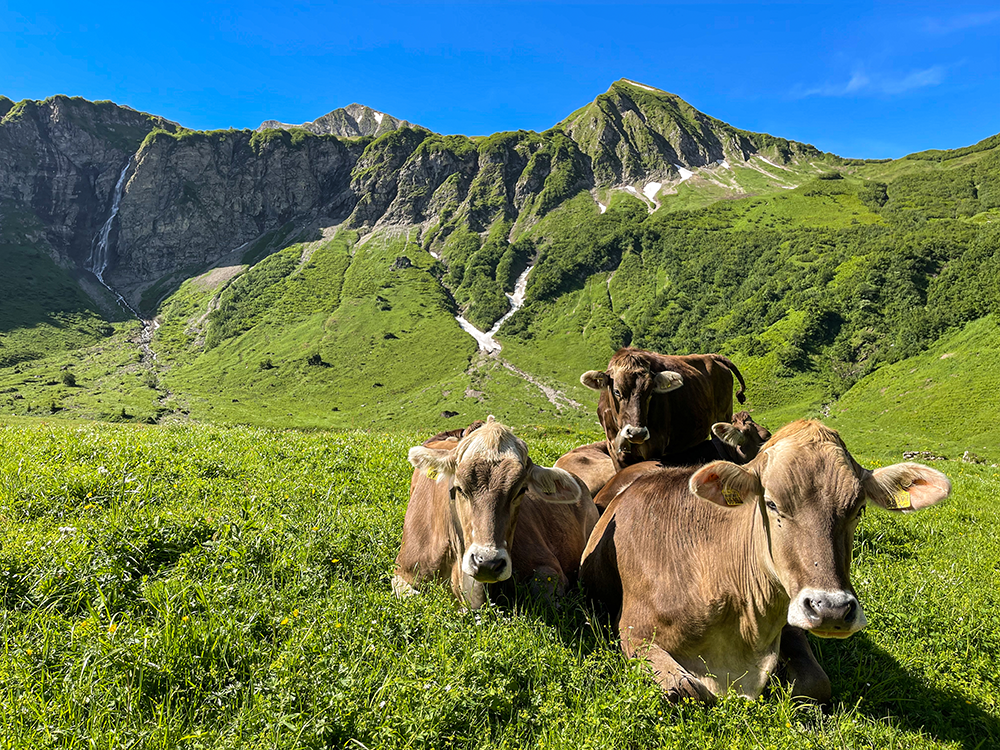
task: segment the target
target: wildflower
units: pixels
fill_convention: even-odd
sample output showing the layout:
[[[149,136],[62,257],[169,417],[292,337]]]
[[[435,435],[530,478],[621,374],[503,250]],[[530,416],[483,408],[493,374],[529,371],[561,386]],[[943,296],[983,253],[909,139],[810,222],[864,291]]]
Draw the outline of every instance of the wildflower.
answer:
[[[330,561],[334,564],[335,564],[339,562],[339,558],[334,558]]]
[[[339,628],[342,626],[341,623],[337,622],[334,626],[335,628]]]
[[[29,649],[26,649],[26,654],[30,656],[33,654],[33,650],[31,648],[27,648]]]
[[[295,608],[292,613],[294,617],[298,617],[299,615],[299,609]]]
[[[188,622],[189,620],[189,616],[186,615],[182,617],[182,622]]]
[[[87,495],[88,498],[92,497],[92,492],[88,492]]]
[[[109,626],[108,631],[109,634],[113,634],[116,632],[117,628],[117,623],[113,622],[111,622]]]
[[[280,624],[282,625],[286,625],[289,621],[289,617],[288,619],[287,617],[283,619]]]

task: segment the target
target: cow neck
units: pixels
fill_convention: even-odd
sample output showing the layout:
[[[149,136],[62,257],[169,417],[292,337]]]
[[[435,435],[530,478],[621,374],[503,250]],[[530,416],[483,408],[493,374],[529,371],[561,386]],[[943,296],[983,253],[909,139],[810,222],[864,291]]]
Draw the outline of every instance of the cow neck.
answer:
[[[729,557],[731,569],[727,572],[732,584],[741,595],[738,600],[743,602],[740,623],[741,634],[746,642],[759,644],[761,640],[770,641],[777,637],[787,617],[789,598],[776,573],[771,554],[766,512],[762,508],[761,501],[757,501],[750,507],[740,510],[741,516],[738,520],[734,535],[738,545],[738,553]]]

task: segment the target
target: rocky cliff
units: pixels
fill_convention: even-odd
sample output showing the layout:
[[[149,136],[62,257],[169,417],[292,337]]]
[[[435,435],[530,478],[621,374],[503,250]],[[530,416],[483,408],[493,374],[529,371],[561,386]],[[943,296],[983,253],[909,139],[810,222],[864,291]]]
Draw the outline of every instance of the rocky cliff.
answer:
[[[91,102],[78,98],[56,96],[41,102],[24,101],[14,105],[7,98],[0,102],[0,210],[30,214],[30,223],[39,226],[38,241],[63,265],[82,266],[90,252],[95,235],[107,216],[113,190],[123,168],[147,135],[154,129],[175,130],[177,125],[168,121],[108,102]]]

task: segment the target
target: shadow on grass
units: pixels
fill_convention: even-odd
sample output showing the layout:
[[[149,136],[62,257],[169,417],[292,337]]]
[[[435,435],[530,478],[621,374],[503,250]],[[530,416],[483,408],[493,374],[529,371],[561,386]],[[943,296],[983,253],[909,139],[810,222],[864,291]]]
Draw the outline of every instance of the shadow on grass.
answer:
[[[935,687],[906,670],[895,658],[875,644],[866,634],[860,633],[844,641],[811,641],[820,662],[832,680],[835,699],[841,702],[839,708],[857,703],[857,711],[875,720],[889,719],[892,723],[911,731],[922,731],[939,740],[958,743],[966,750],[984,750],[1000,746],[1000,720],[957,691]]]

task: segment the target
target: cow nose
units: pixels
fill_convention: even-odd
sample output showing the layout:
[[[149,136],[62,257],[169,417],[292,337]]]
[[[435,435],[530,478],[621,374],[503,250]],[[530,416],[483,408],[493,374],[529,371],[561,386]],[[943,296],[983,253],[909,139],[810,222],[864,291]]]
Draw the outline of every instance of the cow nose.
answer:
[[[858,602],[853,596],[843,597],[842,601],[833,601],[833,597],[816,596],[804,598],[803,607],[809,619],[817,623],[842,623],[850,625],[857,619],[858,609]]]
[[[623,429],[623,434],[628,441],[635,442],[643,442],[648,438],[649,434],[648,428],[645,427],[637,428],[627,424]]]
[[[477,570],[477,575],[488,574],[499,577],[503,572],[507,563],[503,557],[497,557],[488,559],[484,559],[478,556],[474,556],[474,560]]]

